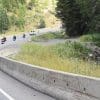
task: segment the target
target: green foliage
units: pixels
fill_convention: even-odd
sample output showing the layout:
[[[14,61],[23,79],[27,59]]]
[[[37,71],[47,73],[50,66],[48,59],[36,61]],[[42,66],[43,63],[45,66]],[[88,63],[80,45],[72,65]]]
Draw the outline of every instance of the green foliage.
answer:
[[[9,17],[10,24],[12,27],[12,25],[17,27],[21,30],[22,29],[24,29],[25,21],[25,19],[26,9],[24,5],[20,4],[20,7],[16,10],[18,11],[17,16],[18,14],[17,18],[14,14],[10,16]]]
[[[91,42],[95,44],[100,47],[100,33],[93,33],[95,34],[91,34],[83,35],[84,36],[80,37],[80,41],[85,42]]]
[[[13,31],[23,29],[25,30],[26,27],[26,30],[28,26],[28,30],[32,29],[32,27],[43,28],[45,27],[47,23],[45,25],[45,19],[46,19],[44,15],[45,15],[44,13],[45,11],[43,10],[47,10],[47,12],[49,8],[51,11],[52,7],[52,5],[51,7],[53,1],[51,0],[47,1],[49,0],[0,0],[0,5],[3,9],[4,10],[6,11],[7,16],[4,17],[8,17],[9,21],[9,25],[10,29],[9,31]],[[50,8],[47,7],[50,5]],[[28,10],[31,9],[31,11]],[[2,16],[1,14],[0,16]],[[8,29],[7,27],[6,29]]]
[[[9,30],[7,29],[11,26],[17,25],[16,26],[21,28],[22,27],[24,26],[25,20],[24,22],[25,12],[25,6],[21,4],[25,4],[25,0],[0,0],[0,32],[3,33],[4,33],[5,30]],[[19,15],[16,15],[17,14]]]
[[[7,14],[5,10],[1,7],[0,8],[0,32],[3,33],[7,30],[8,30],[9,26],[9,22]]]
[[[30,10],[34,9],[33,8],[37,6],[38,2],[37,0],[32,0],[28,3],[27,8]]]
[[[17,0],[20,2],[18,3],[25,4],[26,2],[26,0]]]
[[[83,17],[82,16],[82,21],[83,19],[86,24],[87,22],[87,27],[88,31],[91,31],[100,32],[100,9],[99,11],[100,7],[100,0],[76,0],[79,5],[80,5],[80,9]]]
[[[67,35],[72,36],[79,35],[89,32],[100,32],[100,9],[99,11],[100,7],[100,0],[58,0],[57,6],[56,11],[57,9],[57,16],[61,19],[63,24],[64,24],[65,27],[67,32],[70,33]]]
[[[58,0],[57,7],[56,11],[57,9],[57,15],[62,21],[66,29],[66,34],[67,32],[69,36],[76,36],[84,33],[84,24],[85,24],[82,20],[82,14],[80,12],[80,8],[78,4],[77,4],[75,0]]]
[[[26,14],[26,6],[21,4],[20,5],[18,9],[18,17],[23,17],[24,18]]]
[[[10,25],[13,25],[14,26],[17,20],[17,17],[14,15],[10,16],[9,15],[9,19]]]
[[[96,76],[100,77],[100,65],[98,65],[91,61],[92,62],[86,61],[84,61],[80,59],[75,59],[74,57],[72,58],[66,56],[67,52],[67,49],[69,54],[69,51],[67,47],[67,44],[62,44],[61,43],[59,47],[59,44],[52,47],[53,46],[43,46],[36,44],[30,43],[26,43],[28,44],[24,44],[22,48],[20,53],[15,56],[14,59],[35,65],[39,65],[39,66],[55,70],[59,70],[61,71],[74,73],[88,75],[92,76]],[[61,49],[64,50],[64,54],[63,51],[61,55]],[[76,48],[79,46],[81,51],[81,47],[78,45]],[[75,47],[70,46],[72,47],[70,48],[75,48]],[[80,49],[75,49],[75,50],[79,50]],[[84,52],[88,52],[86,51],[84,50]],[[82,52],[83,54],[83,49]],[[64,46],[66,45],[66,47]],[[75,51],[77,52],[79,51]]]
[[[15,24],[19,29],[23,29],[25,24],[25,20],[22,18],[18,18]]]
[[[48,33],[38,36],[34,36],[32,37],[32,41],[46,41],[52,39],[60,39],[64,38],[64,36],[62,32],[57,33],[59,32],[55,33],[51,32],[53,33]]]
[[[3,7],[4,8],[8,11],[12,12],[13,11],[19,7],[19,4],[25,4],[25,1],[27,0],[0,0],[0,3]]]
[[[24,5],[20,4],[18,11],[17,15],[18,13],[18,17],[15,19],[13,20],[15,20],[15,24],[19,29],[23,29],[25,24],[25,20],[26,8]]]
[[[46,27],[45,22],[46,21],[42,18],[41,18],[39,23],[38,28],[45,28]]]
[[[56,54],[63,58],[70,58],[74,57],[77,58],[81,58],[82,60],[82,57],[86,57],[90,51],[90,50],[86,48],[86,47],[81,44],[77,42],[67,42],[63,44],[58,44],[55,46],[54,46],[53,50],[54,48],[54,52],[56,52]]]

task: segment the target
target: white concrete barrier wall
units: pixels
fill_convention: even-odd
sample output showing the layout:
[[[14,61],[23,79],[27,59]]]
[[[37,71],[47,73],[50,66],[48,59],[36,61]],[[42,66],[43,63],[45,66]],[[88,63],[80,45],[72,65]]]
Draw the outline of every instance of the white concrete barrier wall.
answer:
[[[56,100],[75,100],[71,98],[70,99],[71,95],[69,98],[67,91],[71,91],[73,90],[80,93],[85,94],[89,96],[98,98],[98,100],[100,100],[100,78],[95,78],[89,77],[78,75],[68,73],[60,72],[52,70],[46,69],[36,66],[28,64],[22,63],[6,58],[4,58],[0,57],[0,70],[1,70],[5,72],[19,80],[24,83],[44,93],[54,97],[58,99]]]

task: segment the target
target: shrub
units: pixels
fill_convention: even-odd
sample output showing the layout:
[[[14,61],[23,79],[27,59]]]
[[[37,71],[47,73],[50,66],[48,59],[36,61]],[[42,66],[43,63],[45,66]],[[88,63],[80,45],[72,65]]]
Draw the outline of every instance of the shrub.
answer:
[[[79,43],[75,42],[67,42],[63,44],[58,44],[55,46],[53,46],[53,49],[56,54],[63,58],[67,58],[70,57],[70,58],[74,57],[78,58],[82,58],[82,56],[86,56],[89,54],[87,53],[91,51],[84,46]]]
[[[10,25],[15,25],[15,24],[17,20],[16,16],[12,15],[13,16],[9,16]]]
[[[56,32],[58,33],[54,32],[50,32],[39,36],[35,36],[35,38],[33,35],[32,40],[33,41],[43,41],[53,39],[60,39],[64,38],[64,34],[61,32]]]
[[[80,53],[82,50],[82,53],[87,52],[87,49],[85,52],[85,48],[83,51],[83,47],[79,46],[81,45],[77,43],[71,43],[71,46],[68,42],[68,44],[64,43],[66,44],[58,44],[54,46],[43,46],[31,43],[28,43],[24,45],[23,46],[20,53],[16,55],[16,57],[12,58],[18,60],[28,63],[33,64],[34,64],[39,66],[48,68],[50,69],[63,71],[68,72],[74,73],[87,75],[96,76],[100,77],[100,65],[95,63],[91,61],[92,62],[86,61],[84,61],[80,59],[75,59],[74,57],[72,58],[68,57],[69,51],[71,50],[75,52],[78,52],[78,49]],[[75,49],[76,51],[73,50]]]
[[[93,42],[95,44],[100,47],[100,33],[93,33],[95,34],[91,34],[83,35],[84,36],[80,37],[80,41],[85,42]]]
[[[19,29],[23,29],[25,24],[25,20],[22,18],[18,18],[15,24]]]
[[[45,22],[43,18],[41,18],[39,23],[38,28],[45,28],[46,26]]]
[[[7,30],[8,30],[9,26],[9,22],[7,14],[5,10],[1,7],[0,8],[0,32],[2,33]]]

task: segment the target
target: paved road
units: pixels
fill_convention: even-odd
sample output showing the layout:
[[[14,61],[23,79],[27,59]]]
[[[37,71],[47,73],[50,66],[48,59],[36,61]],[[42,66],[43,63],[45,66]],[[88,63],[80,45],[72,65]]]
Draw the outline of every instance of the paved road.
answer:
[[[26,32],[25,35],[26,33],[26,38],[23,38],[22,35],[17,35],[17,37],[16,41],[13,41],[12,38],[14,36],[7,36],[7,42],[6,40],[5,44],[1,44],[1,40],[0,43],[0,56],[7,56],[11,54],[15,53],[19,51],[20,47],[22,44],[31,40],[31,36],[29,34],[33,32]],[[45,28],[36,30],[35,34],[38,36],[39,35],[44,34],[48,32],[54,32],[62,30],[61,29],[57,27],[53,28]]]
[[[48,96],[34,90],[14,79],[4,73],[0,71],[0,100],[56,100]],[[31,35],[30,37],[29,32],[26,32],[28,33],[24,33],[26,34],[26,38],[22,38],[22,35],[17,35],[17,37],[16,41],[12,41],[12,36],[7,36],[7,42],[6,40],[5,44],[1,44],[1,40],[0,43],[0,55],[3,56],[7,56],[13,53],[19,52],[17,51],[19,50],[21,45],[26,42],[30,40],[31,39]],[[60,30],[58,28],[50,29],[45,28],[47,29],[43,29],[36,31],[36,35],[46,34],[44,33],[49,32],[52,30],[52,32]]]
[[[0,100],[56,100],[53,98],[48,96],[36,91],[35,90],[30,88],[27,86],[26,86],[18,81],[12,78],[4,73],[0,71]],[[28,36],[24,39],[23,40],[22,35],[18,35],[17,38],[17,40],[16,41],[12,41],[12,36],[8,37],[7,36],[7,41],[6,43],[2,45],[0,43],[0,51],[1,55],[7,56],[8,55],[13,52],[14,53],[16,53],[19,49],[21,44],[22,44],[30,40],[31,36],[29,36],[29,33],[24,33]],[[74,99],[77,100],[96,100],[96,99],[89,97],[86,96],[78,93],[76,93],[72,92],[74,93],[74,97],[78,99]],[[48,31],[51,31],[51,28],[50,30],[48,29],[41,29],[43,30],[39,30],[39,31],[35,33],[38,35],[43,34]],[[60,41],[54,40],[45,44],[46,45],[50,44],[48,45],[55,43],[55,42],[57,43]],[[55,31],[53,30],[58,31],[57,29],[56,29],[56,28],[52,30]],[[66,40],[60,40],[63,42]]]
[[[56,100],[54,99],[53,98],[48,96],[36,91],[35,90],[30,88],[16,80],[12,78],[4,73],[0,71],[0,100]]]

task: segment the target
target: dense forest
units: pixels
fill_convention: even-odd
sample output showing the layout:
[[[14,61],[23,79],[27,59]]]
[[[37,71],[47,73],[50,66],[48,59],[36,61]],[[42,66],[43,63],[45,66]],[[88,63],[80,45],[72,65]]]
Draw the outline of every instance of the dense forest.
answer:
[[[54,19],[55,18],[53,14],[54,12],[55,5],[55,1],[53,0],[0,0],[0,33],[5,33],[7,31],[13,29],[11,30],[15,31],[19,30],[22,31],[27,28],[27,29],[31,27],[31,28],[34,27],[38,27],[40,28],[45,27],[45,13],[48,13],[48,11],[50,15],[47,16],[53,15]]]
[[[62,22],[66,29],[66,34],[67,32],[69,36],[74,36],[81,35],[85,33],[92,32],[90,33],[95,32],[100,32],[100,0],[56,0],[58,1],[56,10],[57,12],[57,17],[59,17],[62,21]]]

